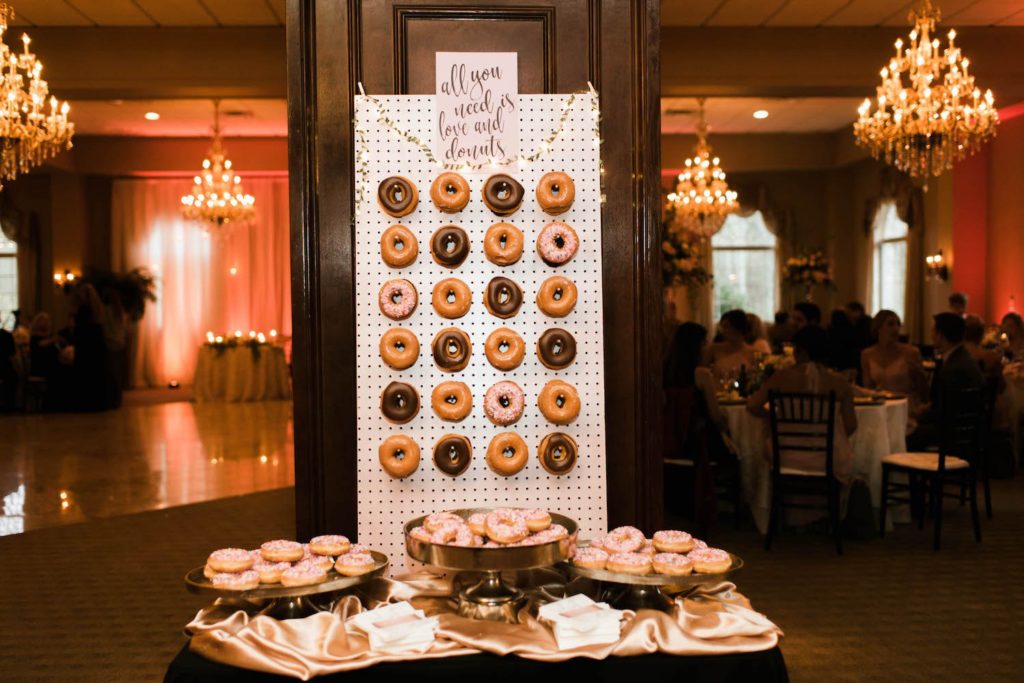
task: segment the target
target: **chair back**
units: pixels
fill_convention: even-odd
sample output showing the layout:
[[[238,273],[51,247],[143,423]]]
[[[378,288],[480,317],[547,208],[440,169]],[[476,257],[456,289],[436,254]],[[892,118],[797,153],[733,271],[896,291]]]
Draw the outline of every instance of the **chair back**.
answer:
[[[982,387],[951,390],[944,396],[939,443],[939,472],[945,471],[945,457],[955,456],[967,461],[973,466],[976,464],[986,420],[990,419],[994,398]]]
[[[782,453],[797,451],[823,454],[825,475],[831,480],[834,474],[833,456],[834,452],[836,394],[833,390],[826,394],[804,393],[786,393],[771,391],[769,395],[769,406],[772,452],[772,476],[780,475]]]

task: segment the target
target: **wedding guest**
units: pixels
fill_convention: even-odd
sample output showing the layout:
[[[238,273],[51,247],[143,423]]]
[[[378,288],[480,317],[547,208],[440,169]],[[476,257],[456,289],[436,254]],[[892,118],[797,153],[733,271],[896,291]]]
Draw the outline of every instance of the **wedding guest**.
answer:
[[[1000,327],[1001,333],[1006,335],[1006,355],[1011,361],[1018,362],[1024,361],[1024,320],[1021,315],[1015,312],[1009,312],[1002,319]]]
[[[701,397],[697,410],[723,430],[727,429],[725,418],[718,403],[716,384],[710,369],[702,364],[707,344],[707,330],[702,326],[693,322],[685,322],[678,327],[673,337],[666,360],[663,380],[665,391],[694,387]]]
[[[901,321],[898,315],[891,310],[883,309],[876,314],[872,321],[872,334],[876,341],[874,345],[864,350],[861,355],[861,381],[866,388],[903,394],[908,397],[911,413],[925,402],[927,391],[927,377],[924,371],[920,352],[916,347],[900,342]]]
[[[760,353],[767,355],[772,354],[772,349],[765,334],[763,322],[760,317],[753,313],[746,313],[748,325],[747,343],[750,344],[754,351]]]
[[[979,365],[988,381],[1002,380],[1002,355],[997,349],[987,349],[981,346],[986,332],[984,321],[977,315],[966,315],[965,320],[965,329],[964,346]]]
[[[770,392],[827,394],[834,390],[837,398],[837,411],[833,452],[835,477],[845,481],[852,465],[853,453],[849,438],[857,428],[857,419],[853,401],[852,387],[843,377],[827,369],[824,365],[828,355],[828,334],[819,326],[807,325],[795,334],[793,340],[796,364],[776,371],[747,401],[747,410],[753,414],[762,417],[768,417],[767,404]],[[820,453],[797,451],[783,453],[782,466],[808,470],[821,470],[823,466]],[[769,448],[766,455],[772,457]]]
[[[769,338],[772,348],[775,353],[782,353],[783,344],[791,342],[794,332],[790,323],[788,311],[782,310],[775,313],[774,318],[774,322],[771,326],[769,332]]]
[[[30,328],[30,357],[29,366],[31,375],[49,380],[56,371],[58,363],[58,338],[53,334],[51,318],[46,312],[40,312],[33,317]]]
[[[843,309],[836,309],[831,313],[830,323],[827,331],[829,345],[828,366],[855,381],[860,365],[860,349],[857,344],[856,331],[847,314]]]
[[[820,326],[822,318],[820,307],[811,302],[800,302],[795,304],[791,313],[790,317],[793,329],[797,331],[808,325]]]
[[[854,337],[857,345],[858,353],[862,351],[872,344],[873,340],[871,330],[871,317],[867,315],[864,305],[858,301],[851,301],[843,308],[854,329]]]
[[[967,294],[963,292],[953,292],[948,298],[949,311],[964,318],[967,314],[967,309],[969,298]]]
[[[719,332],[722,340],[711,345],[710,362],[712,367],[718,377],[727,377],[739,373],[742,367],[753,368],[755,361],[754,350],[747,342],[747,337],[750,332],[748,320],[745,312],[737,309],[724,312],[719,322]]]
[[[955,313],[946,312],[935,315],[933,332],[934,346],[941,359],[937,366],[930,393],[930,402],[918,412],[916,429],[908,435],[907,442],[909,451],[921,451],[938,444],[940,432],[940,422],[944,417],[944,407],[954,393],[966,389],[983,388],[984,380],[980,367],[963,344],[966,327],[963,317]]]

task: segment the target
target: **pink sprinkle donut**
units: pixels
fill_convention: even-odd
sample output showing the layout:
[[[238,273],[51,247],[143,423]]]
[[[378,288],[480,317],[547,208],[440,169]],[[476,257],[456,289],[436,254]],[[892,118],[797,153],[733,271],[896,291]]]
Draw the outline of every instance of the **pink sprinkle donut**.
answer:
[[[257,588],[260,582],[260,575],[255,571],[249,570],[244,572],[234,573],[220,573],[216,574],[212,577],[211,582],[216,588],[241,591],[250,590]]]
[[[644,534],[639,530],[634,527],[628,526],[624,526],[611,530],[602,542],[602,548],[613,554],[624,553],[634,553],[642,548],[646,540]]]
[[[318,555],[324,555],[335,556],[343,554],[347,552],[351,544],[348,538],[342,535],[323,535],[312,538],[308,543],[308,547],[311,552]]]
[[[652,564],[651,560],[648,556],[637,553],[617,553],[610,556],[606,563],[606,569],[610,571],[638,575],[644,575],[650,573],[652,569]]]
[[[536,248],[542,260],[549,266],[560,266],[570,261],[577,252],[579,245],[579,239],[577,233],[566,223],[559,221],[553,221],[544,227],[538,236]]]
[[[450,512],[434,513],[426,517],[424,521],[423,526],[427,531],[433,533],[443,526],[449,523],[465,524],[465,521],[459,516]]]
[[[482,536],[486,535],[485,525],[486,517],[486,513],[473,513],[468,519],[468,525],[474,534]]]
[[[591,569],[604,569],[607,561],[609,557],[608,553],[601,549],[592,547],[578,548],[573,557],[573,563],[578,566]]]
[[[474,546],[473,539],[474,535],[470,528],[464,523],[449,522],[443,525],[434,532],[431,537],[431,542],[440,545],[448,545],[466,547]]]
[[[547,528],[534,535],[544,538],[544,542],[557,541],[568,537],[568,530],[562,525],[552,523]]]
[[[384,283],[379,292],[379,306],[382,313],[392,320],[403,320],[411,316],[417,307],[418,295],[415,286],[406,279],[394,279]]]
[[[280,582],[283,572],[291,567],[291,564],[287,562],[270,562],[260,559],[254,563],[253,570],[258,573],[260,583],[265,584],[275,584]]]
[[[508,510],[497,510],[488,514],[485,521],[485,528],[488,538],[494,541],[505,544],[511,544],[525,539],[530,533],[522,516]]]
[[[411,537],[422,542],[431,543],[431,534],[424,526],[419,526],[414,528],[408,533]]]
[[[274,562],[282,561],[293,562],[301,560],[305,553],[303,545],[297,542],[288,540],[276,540],[263,543],[260,548],[262,558],[267,561]]]
[[[700,573],[719,573],[727,571],[732,565],[732,561],[729,553],[723,550],[714,548],[704,548],[692,551],[686,556],[694,563],[694,570]]]
[[[677,576],[682,576],[689,575],[693,570],[694,562],[684,555],[671,553],[662,553],[655,555],[652,559],[653,568],[656,573]]]
[[[484,407],[487,416],[495,425],[504,426],[512,424],[519,420],[523,413],[525,404],[525,396],[523,391],[516,383],[508,381],[501,381],[491,386],[485,394]]]
[[[645,538],[644,544],[636,552],[643,554],[649,557],[652,557],[658,553],[658,552],[653,543],[649,540]]]
[[[654,547],[660,552],[667,553],[685,553],[690,551],[694,547],[693,537],[687,532],[676,530],[663,530],[655,533],[652,539]]]
[[[253,565],[254,559],[247,550],[236,548],[227,548],[214,551],[208,556],[207,565],[216,572],[223,572],[227,573],[236,572],[241,572],[250,569]]]
[[[311,565],[328,571],[334,565],[334,559],[330,556],[311,554],[311,555],[304,557],[293,566],[307,565]]]
[[[550,527],[552,523],[552,519],[548,511],[541,509],[534,509],[528,511],[525,516],[525,520],[530,531],[535,532],[540,532]]]
[[[336,571],[345,576],[356,576],[368,573],[374,569],[376,565],[376,561],[368,554],[354,553],[349,553],[339,557],[334,566]]]
[[[313,563],[305,563],[301,562],[284,571],[281,578],[282,585],[289,587],[312,585],[323,582],[326,578],[326,572],[327,570]]]
[[[344,554],[371,554],[371,549],[367,546],[360,544],[351,544],[347,553],[341,553]]]

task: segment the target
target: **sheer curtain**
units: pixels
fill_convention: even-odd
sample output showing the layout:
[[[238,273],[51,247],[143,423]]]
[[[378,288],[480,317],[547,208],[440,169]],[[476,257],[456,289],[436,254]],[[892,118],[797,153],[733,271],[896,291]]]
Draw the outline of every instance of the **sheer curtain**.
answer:
[[[138,267],[148,268],[157,278],[157,303],[149,305],[137,329],[132,362],[134,386],[161,386],[171,381],[191,384],[198,350],[209,330],[219,334],[253,330],[291,336],[289,241],[287,178],[243,178],[247,191],[256,197],[256,219],[251,226],[237,226],[224,238],[215,238],[180,216],[180,197],[191,189],[191,181],[178,179],[126,179],[114,181],[112,203],[112,263],[115,270],[125,271]]]

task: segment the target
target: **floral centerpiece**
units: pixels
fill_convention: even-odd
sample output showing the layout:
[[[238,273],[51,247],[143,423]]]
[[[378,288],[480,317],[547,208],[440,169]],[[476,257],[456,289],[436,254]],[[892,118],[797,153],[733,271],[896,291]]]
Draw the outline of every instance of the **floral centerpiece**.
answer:
[[[673,225],[675,212],[674,205],[670,203],[666,209],[665,219],[663,223],[662,260],[663,281],[666,286],[679,285],[698,288],[707,284],[713,279],[713,275],[701,264],[698,250],[700,246],[685,237],[685,233]]]
[[[786,261],[783,276],[783,282],[796,287],[804,286],[806,297],[809,300],[814,287],[821,286],[828,288],[834,287],[831,262],[820,249],[803,255],[791,257]]]

